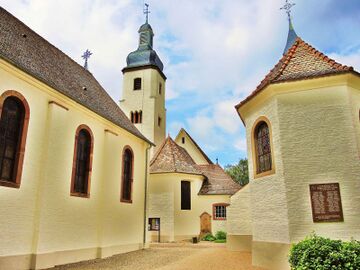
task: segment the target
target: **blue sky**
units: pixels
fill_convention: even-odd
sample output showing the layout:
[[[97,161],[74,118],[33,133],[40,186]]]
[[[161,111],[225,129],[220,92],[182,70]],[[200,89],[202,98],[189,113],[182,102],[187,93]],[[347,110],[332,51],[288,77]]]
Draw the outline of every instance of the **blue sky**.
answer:
[[[185,0],[181,1],[157,0],[148,0],[151,12],[150,21],[155,33],[154,46],[165,65],[164,73],[168,76],[166,97],[167,117],[167,130],[174,138],[180,128],[184,127],[214,161],[217,157],[222,165],[236,162],[241,157],[246,157],[245,130],[233,106],[251,92],[280,58],[286,42],[288,26],[286,15],[280,8],[286,0],[211,0],[203,1]],[[126,63],[126,55],[137,48],[138,36],[137,30],[144,21],[142,10],[143,0],[64,0],[60,1],[50,0],[0,0],[0,5],[13,14],[76,61],[82,64],[81,54],[88,48],[93,52],[89,65],[90,70],[116,102],[121,98],[122,80],[122,70]],[[320,1],[302,0],[293,1],[297,4],[293,9],[293,21],[296,33],[313,46],[341,63],[354,66],[356,70],[360,71],[360,0],[324,0]]]

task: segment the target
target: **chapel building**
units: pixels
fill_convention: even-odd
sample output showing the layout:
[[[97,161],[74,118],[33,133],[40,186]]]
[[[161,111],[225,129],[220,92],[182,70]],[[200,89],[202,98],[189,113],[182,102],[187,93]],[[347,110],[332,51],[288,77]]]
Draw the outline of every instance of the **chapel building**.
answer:
[[[148,171],[148,150],[154,144],[140,132],[111,98],[90,72],[47,41],[5,10],[0,7],[0,205],[0,269],[43,269],[58,265],[111,256],[115,254],[141,249],[146,246],[146,191]]]
[[[351,67],[345,66],[331,59],[304,41],[296,33],[289,18],[289,33],[283,56],[280,60],[253,92],[235,107],[246,129],[250,183],[231,198],[231,204],[228,208],[228,248],[234,250],[251,251],[253,265],[275,270],[290,269],[287,260],[291,244],[302,240],[313,232],[326,237],[347,240],[353,239],[360,240],[360,168],[359,164],[360,148],[360,74]]]

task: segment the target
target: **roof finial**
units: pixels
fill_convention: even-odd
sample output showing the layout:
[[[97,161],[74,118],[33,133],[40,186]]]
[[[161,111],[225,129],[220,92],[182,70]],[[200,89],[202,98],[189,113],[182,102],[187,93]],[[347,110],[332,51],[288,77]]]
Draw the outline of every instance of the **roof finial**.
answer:
[[[88,69],[88,60],[92,54],[88,49],[87,49],[81,57],[85,60],[84,67],[87,71]]]
[[[291,21],[291,10],[294,5],[297,5],[294,3],[289,2],[289,0],[285,0],[286,3],[285,3],[283,7],[280,8],[281,11],[282,9],[286,11],[284,12],[286,12],[288,16],[288,20]]]
[[[148,23],[148,14],[150,13],[149,8],[149,4],[145,3],[144,4],[143,12],[146,16],[146,23]]]

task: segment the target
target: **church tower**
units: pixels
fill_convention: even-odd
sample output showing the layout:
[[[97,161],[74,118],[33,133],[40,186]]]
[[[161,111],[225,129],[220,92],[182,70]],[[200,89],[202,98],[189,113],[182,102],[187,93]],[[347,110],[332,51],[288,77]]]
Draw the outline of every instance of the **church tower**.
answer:
[[[165,94],[165,87],[166,77],[163,72],[163,64],[153,47],[153,40],[154,34],[152,28],[146,18],[146,23],[141,26],[139,30],[139,42],[138,49],[127,56],[127,65],[122,71],[124,76],[123,81],[123,95],[120,104],[121,108],[144,136],[156,144],[156,148],[151,153],[152,155],[165,139],[166,123]]]

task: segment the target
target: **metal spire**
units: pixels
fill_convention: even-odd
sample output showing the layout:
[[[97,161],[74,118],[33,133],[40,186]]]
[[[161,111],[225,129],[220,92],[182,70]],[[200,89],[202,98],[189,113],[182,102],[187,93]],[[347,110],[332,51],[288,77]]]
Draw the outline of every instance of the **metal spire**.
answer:
[[[150,12],[149,9],[149,4],[145,3],[144,4],[143,12],[146,16],[146,23],[148,23],[148,16]]]
[[[84,67],[86,69],[88,69],[88,60],[92,54],[88,49],[87,49],[81,57],[85,60]]]

